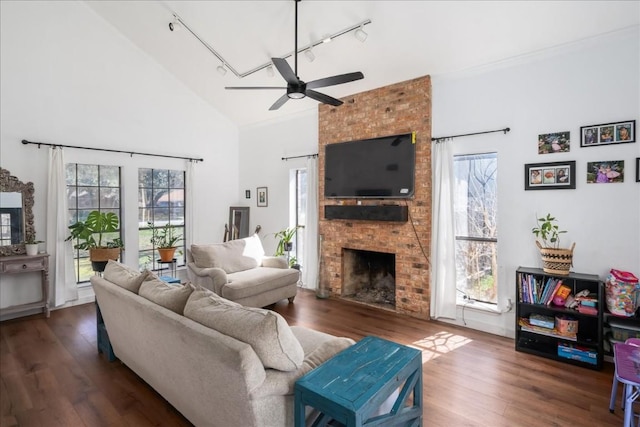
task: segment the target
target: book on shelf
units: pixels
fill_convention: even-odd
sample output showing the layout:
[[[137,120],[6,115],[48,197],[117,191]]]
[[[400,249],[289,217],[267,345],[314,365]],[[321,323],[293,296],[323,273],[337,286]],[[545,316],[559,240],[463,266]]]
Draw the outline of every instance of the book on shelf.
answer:
[[[520,318],[518,322],[521,330],[538,334],[546,336],[560,338],[572,341],[577,341],[577,333],[562,333],[555,328],[551,329],[531,324],[528,318]]]

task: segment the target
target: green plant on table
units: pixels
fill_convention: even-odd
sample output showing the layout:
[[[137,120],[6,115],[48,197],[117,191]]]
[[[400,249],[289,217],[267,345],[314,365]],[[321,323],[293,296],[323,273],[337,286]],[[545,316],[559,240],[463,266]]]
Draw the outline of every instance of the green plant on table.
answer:
[[[546,248],[559,248],[560,240],[560,235],[565,233],[568,231],[561,230],[556,223],[557,221],[555,217],[548,213],[545,217],[537,218],[538,225],[532,229],[532,233],[539,239],[542,246]]]
[[[98,248],[124,248],[123,243],[119,237],[108,239],[104,234],[118,232],[119,222],[118,216],[112,212],[101,212],[96,210],[90,212],[86,220],[77,222],[69,226],[70,234],[66,240],[77,239],[78,241],[74,246],[75,249],[88,250]]]
[[[176,231],[176,227],[168,223],[160,227],[156,227],[153,222],[148,221],[148,226],[152,231],[151,243],[157,248],[161,249],[177,247],[177,243],[182,240],[182,235]]]
[[[285,229],[274,233],[275,238],[279,239],[276,250],[275,256],[283,256],[286,252],[291,250],[292,242],[298,229],[303,226],[296,226],[294,227],[288,227]]]

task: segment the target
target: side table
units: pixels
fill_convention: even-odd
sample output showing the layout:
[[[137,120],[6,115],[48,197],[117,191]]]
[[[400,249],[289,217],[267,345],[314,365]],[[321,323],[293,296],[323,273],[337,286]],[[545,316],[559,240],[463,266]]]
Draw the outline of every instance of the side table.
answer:
[[[49,303],[49,254],[43,253],[32,256],[26,255],[4,256],[0,258],[0,274],[9,274],[40,273],[42,293],[42,297],[40,301],[12,306],[0,309],[0,314],[9,314],[24,311],[35,308],[42,308],[45,315],[48,318],[50,314]]]
[[[295,427],[305,427],[305,407],[309,406],[318,409],[319,413],[312,426],[324,426],[333,421],[347,427],[360,427],[364,425],[422,427],[422,356],[419,350],[376,337],[369,336],[338,354],[296,381],[294,389],[295,398],[294,411]],[[378,414],[381,407],[397,390],[399,392],[390,411],[382,414]]]
[[[160,259],[155,260],[160,267],[158,277],[162,280],[168,283],[173,284],[179,284],[180,280],[176,277],[177,273],[177,261],[175,257],[170,261],[163,261]],[[167,275],[163,275],[163,272],[166,268],[168,271]]]

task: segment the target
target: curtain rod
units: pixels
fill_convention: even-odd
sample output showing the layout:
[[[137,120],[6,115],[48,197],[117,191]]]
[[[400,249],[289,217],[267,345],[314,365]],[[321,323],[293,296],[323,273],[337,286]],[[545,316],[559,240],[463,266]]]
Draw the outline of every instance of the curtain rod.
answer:
[[[89,147],[67,145],[46,143],[40,142],[34,142],[25,140],[21,140],[23,145],[31,144],[38,145],[38,149],[42,146],[46,146],[66,148],[71,148],[88,150],[108,152],[121,153],[130,154],[131,156],[138,155],[158,157],[180,159],[188,160],[193,161],[204,161],[204,158],[194,158],[178,156],[166,155],[140,152],[109,149]]]
[[[504,135],[505,134],[510,131],[510,127],[505,127],[507,128],[502,129],[487,131],[471,133],[456,135],[447,136],[441,137],[431,138],[432,143],[433,142],[439,142],[448,139],[452,139],[454,138],[468,136],[484,134],[499,132],[504,132]]]
[[[286,161],[290,159],[302,158],[306,157],[307,158],[314,158],[318,157],[318,154],[316,153],[313,154],[303,155],[287,157],[283,157],[280,159]]]

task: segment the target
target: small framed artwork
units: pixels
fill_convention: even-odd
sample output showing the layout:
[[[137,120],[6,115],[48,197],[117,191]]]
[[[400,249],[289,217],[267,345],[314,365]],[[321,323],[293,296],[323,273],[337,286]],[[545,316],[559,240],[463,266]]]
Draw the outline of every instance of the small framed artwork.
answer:
[[[640,158],[636,158],[636,182],[640,182]]]
[[[587,162],[587,183],[620,183],[624,181],[624,160],[619,160],[617,161],[607,161]]]
[[[635,142],[635,119],[630,121],[593,125],[581,127],[581,147],[588,147],[624,143],[630,143]]]
[[[575,161],[566,161],[564,162],[538,163],[534,164],[525,164],[524,172],[525,174],[525,190],[571,189],[576,189],[575,174]]]
[[[268,205],[268,191],[267,187],[257,187],[257,206],[260,207],[267,207]]]
[[[560,132],[545,134],[540,134],[538,137],[538,154],[544,154],[566,152],[570,151],[570,131],[563,131],[565,132]]]

